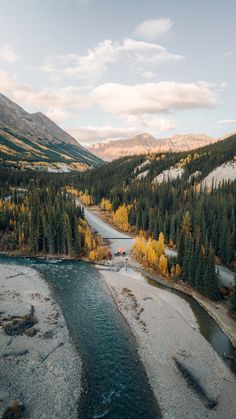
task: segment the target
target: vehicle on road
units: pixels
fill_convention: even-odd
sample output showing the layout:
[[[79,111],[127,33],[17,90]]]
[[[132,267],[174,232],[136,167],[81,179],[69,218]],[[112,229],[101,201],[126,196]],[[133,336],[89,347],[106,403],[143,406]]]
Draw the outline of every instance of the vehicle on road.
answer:
[[[114,252],[114,256],[126,256],[126,252],[124,248],[118,248],[117,251]]]

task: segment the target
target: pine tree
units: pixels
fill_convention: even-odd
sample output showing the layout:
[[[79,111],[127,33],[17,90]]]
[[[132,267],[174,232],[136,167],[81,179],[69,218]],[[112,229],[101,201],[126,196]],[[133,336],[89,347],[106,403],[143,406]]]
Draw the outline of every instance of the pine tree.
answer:
[[[204,254],[203,256],[202,251],[198,251],[197,256],[198,254],[197,261],[197,266],[195,276],[195,284],[196,288],[200,293],[204,293],[204,277],[205,261]]]
[[[73,240],[71,227],[69,217],[67,213],[65,211],[64,216],[64,227],[65,231],[66,247],[66,254],[71,255],[69,256],[74,256],[74,244]]]
[[[185,238],[183,230],[180,235],[178,246],[178,255],[177,257],[179,265],[182,267],[184,259],[185,249]]]
[[[215,269],[214,257],[213,252],[211,247],[210,247],[206,256],[206,266],[204,276],[204,294],[209,298],[213,300],[218,300],[219,298],[219,293],[218,276]]]
[[[235,272],[234,282],[234,286],[233,293],[231,298],[230,305],[232,312],[236,314],[236,274]]]

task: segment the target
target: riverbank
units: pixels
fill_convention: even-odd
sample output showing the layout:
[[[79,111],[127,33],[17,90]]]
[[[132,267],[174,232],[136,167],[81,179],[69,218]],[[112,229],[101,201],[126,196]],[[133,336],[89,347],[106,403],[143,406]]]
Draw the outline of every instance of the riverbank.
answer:
[[[81,362],[71,341],[65,320],[59,307],[53,300],[49,289],[46,283],[35,270],[27,267],[12,265],[0,265],[1,308],[0,319],[0,373],[1,377],[0,386],[0,416],[2,417],[8,408],[23,411],[23,417],[29,417],[33,419],[55,417],[63,419],[67,417],[74,418],[78,417],[78,402],[80,393],[81,377]]]
[[[163,290],[152,287],[146,283],[142,276],[131,270],[121,269],[120,272],[101,271],[105,282],[116,303],[118,308],[128,323],[137,340],[140,357],[146,369],[153,390],[165,418],[199,418],[208,417],[217,418],[225,416],[230,419],[236,417],[236,401],[234,397],[236,390],[236,382],[235,378],[227,367],[204,338],[199,331],[197,322],[188,304],[180,298]]]
[[[179,291],[190,296],[196,300],[207,312],[216,322],[227,336],[231,342],[236,349],[236,322],[228,313],[228,308],[222,302],[218,302],[212,301],[208,299],[196,291],[184,285],[177,282],[169,281],[165,279],[160,277],[156,274],[153,274],[142,268],[138,269],[143,275],[165,286]]]
[[[126,266],[131,268],[140,273],[147,278],[152,280],[168,288],[174,289],[184,294],[191,296],[197,303],[203,307],[206,311],[216,322],[229,339],[234,347],[236,348],[236,321],[229,315],[227,306],[221,302],[217,302],[211,301],[194,290],[185,285],[178,282],[174,282],[158,275],[157,273],[153,273],[143,268],[139,263],[129,256],[128,258],[128,263],[126,263],[122,260],[120,261],[116,259],[111,262],[105,262],[103,266],[115,267],[116,270]]]
[[[173,288],[193,297],[208,313],[217,323],[228,337],[235,348],[236,348],[236,322],[233,318],[229,316],[227,305],[220,303],[211,301],[197,292],[180,283],[174,282],[161,277],[157,274],[153,274],[143,268],[132,256],[128,255],[128,262],[131,267],[141,272],[146,276],[168,287]],[[104,226],[104,222],[109,222],[109,218],[107,217],[106,213],[102,212],[98,206],[93,206],[85,209],[85,214],[92,224],[94,229],[98,230],[101,234],[106,231]],[[129,236],[127,236],[127,240],[123,240],[122,247],[127,248],[129,254],[133,243]],[[229,280],[229,271],[222,267],[221,266],[222,274],[227,276],[225,279],[227,284],[233,282],[233,277]],[[107,224],[110,230],[114,231],[113,235],[115,238],[117,233],[119,235],[118,230],[109,224]],[[119,242],[116,238],[111,245],[113,252],[117,247]],[[119,261],[113,259],[112,263],[119,266]],[[174,256],[177,252],[167,248],[168,253],[174,252]],[[123,235],[125,233],[119,233]],[[102,221],[102,224],[99,222]]]

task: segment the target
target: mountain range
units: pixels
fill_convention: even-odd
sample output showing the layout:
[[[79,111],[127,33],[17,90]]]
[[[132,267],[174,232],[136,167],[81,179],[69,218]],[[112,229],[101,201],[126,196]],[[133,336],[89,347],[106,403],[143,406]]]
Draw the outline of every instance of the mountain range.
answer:
[[[44,114],[40,112],[34,113],[29,113],[5,96],[0,93],[0,161],[11,164],[13,162],[24,167],[39,168],[43,169],[46,168],[51,171],[57,171],[82,170],[102,164],[102,160],[91,153],[80,145],[73,137],[63,130]]]
[[[106,161],[111,161],[115,159],[129,155],[134,155],[155,153],[171,151],[175,152],[180,151],[185,151],[205,146],[218,141],[204,134],[196,134],[176,135],[170,138],[158,139],[144,132],[143,134],[137,135],[129,139],[111,141],[104,143],[97,143],[88,148],[89,151]]]

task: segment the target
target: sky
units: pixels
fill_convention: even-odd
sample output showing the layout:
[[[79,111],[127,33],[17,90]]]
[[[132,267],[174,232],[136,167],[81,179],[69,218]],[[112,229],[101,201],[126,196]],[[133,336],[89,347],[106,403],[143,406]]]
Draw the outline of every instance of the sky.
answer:
[[[0,91],[29,112],[42,111],[76,138],[81,144],[86,145],[110,139],[128,138],[140,133],[147,132],[158,138],[170,137],[177,134],[202,133],[215,137],[221,137],[227,133],[236,131],[236,109],[235,105],[236,91],[236,27],[235,23],[236,9],[236,0],[53,0],[0,0],[1,19],[0,32]]]

